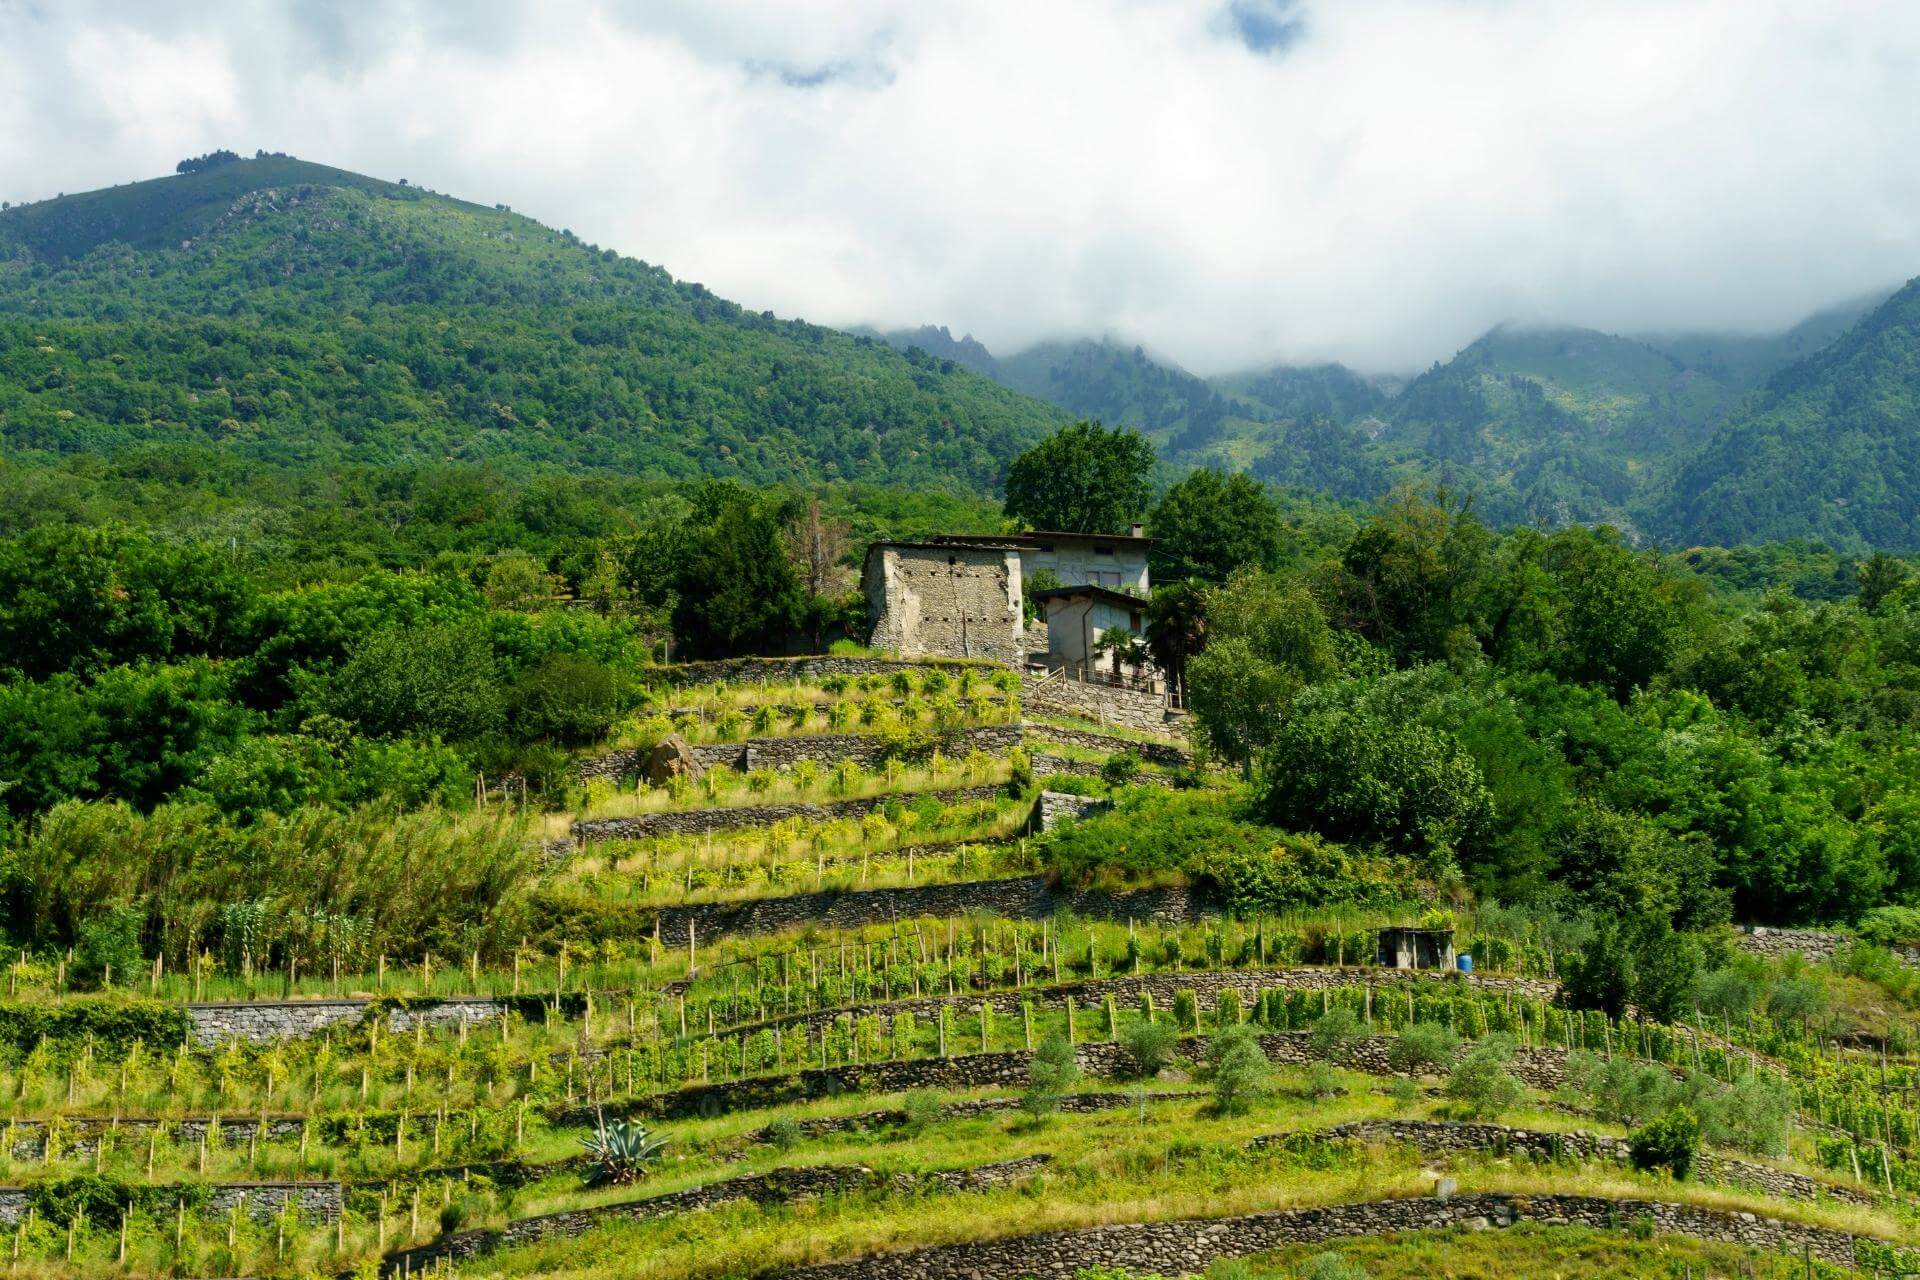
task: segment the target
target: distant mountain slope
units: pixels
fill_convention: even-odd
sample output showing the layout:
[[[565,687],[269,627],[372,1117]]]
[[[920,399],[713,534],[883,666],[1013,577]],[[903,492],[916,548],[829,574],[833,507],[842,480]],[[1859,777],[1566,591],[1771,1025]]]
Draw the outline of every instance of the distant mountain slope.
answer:
[[[1893,295],[1832,344],[1779,371],[1679,469],[1657,512],[1661,529],[1671,537],[1699,543],[1814,537],[1845,547],[1920,548],[1920,280],[1914,280]]]
[[[882,343],[746,310],[698,286],[510,213],[287,158],[267,157],[0,212],[0,437],[10,448],[84,452],[155,440],[207,440],[240,454],[282,461],[476,461],[597,467],[663,477],[734,476],[753,481],[856,478],[979,491],[996,487],[1010,458],[1064,417],[1055,409],[930,355],[903,356]]]

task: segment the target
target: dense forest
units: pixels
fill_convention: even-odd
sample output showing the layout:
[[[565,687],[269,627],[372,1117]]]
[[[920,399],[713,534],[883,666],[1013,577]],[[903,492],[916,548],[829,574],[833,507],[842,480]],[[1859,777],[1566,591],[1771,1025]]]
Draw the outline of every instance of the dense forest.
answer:
[[[246,458],[279,463],[491,462],[501,466],[564,465],[667,478],[897,482],[975,492],[994,486],[1010,457],[1059,419],[1054,411],[936,358],[902,356],[882,343],[742,309],[693,284],[512,214],[285,158],[264,157],[0,213],[0,436],[11,451],[102,452],[145,443],[202,442]]]

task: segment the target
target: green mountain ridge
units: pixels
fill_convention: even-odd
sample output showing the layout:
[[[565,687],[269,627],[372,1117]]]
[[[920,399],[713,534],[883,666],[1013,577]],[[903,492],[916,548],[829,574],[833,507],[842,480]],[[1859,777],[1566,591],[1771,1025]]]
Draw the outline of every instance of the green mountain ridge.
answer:
[[[980,492],[997,486],[1009,459],[1061,420],[1058,410],[931,357],[906,357],[875,341],[741,307],[702,287],[509,212],[278,156],[27,205],[0,213],[0,437],[11,450],[105,451],[154,442],[202,443],[270,462],[487,462],[506,467],[577,466],[668,478],[727,476],[749,481],[856,479]]]

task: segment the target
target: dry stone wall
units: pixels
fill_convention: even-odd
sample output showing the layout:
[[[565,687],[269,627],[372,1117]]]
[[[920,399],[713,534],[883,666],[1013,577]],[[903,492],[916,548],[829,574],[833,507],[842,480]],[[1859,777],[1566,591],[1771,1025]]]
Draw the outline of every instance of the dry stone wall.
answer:
[[[1024,727],[1026,739],[1072,745],[1114,753],[1131,752],[1146,763],[1168,769],[1182,768],[1193,764],[1192,753],[1184,747],[1168,742],[1150,742],[1038,722],[1028,722]]]
[[[215,1184],[209,1188],[208,1198],[197,1211],[206,1218],[223,1217],[237,1209],[255,1221],[269,1221],[290,1209],[309,1221],[332,1221],[341,1214],[343,1203],[342,1185],[337,1182],[257,1182],[247,1183]],[[17,1226],[26,1216],[30,1198],[29,1188],[0,1186],[0,1225]]]
[[[623,818],[584,820],[572,825],[576,844],[596,840],[637,839],[674,834],[698,835],[722,830],[766,826],[791,819],[818,822],[861,817],[897,800],[908,804],[927,795],[948,806],[1007,795],[1006,784],[995,783],[945,790],[887,794],[826,803],[785,803],[666,811]]]
[[[925,885],[858,891],[825,891],[780,897],[690,904],[660,909],[657,922],[662,940],[684,945],[691,927],[697,941],[727,934],[775,933],[811,925],[827,928],[845,928],[930,916],[963,915],[978,911],[1012,918],[1041,919],[1065,910],[1082,916],[1179,924],[1198,920],[1219,907],[1203,890],[1189,886],[1172,886],[1119,893],[1055,888],[1042,876]]]
[[[1116,686],[1088,683],[1056,677],[1045,681],[1029,680],[1022,689],[1023,705],[1031,711],[1123,726],[1140,731],[1178,735],[1184,732],[1184,713],[1168,710],[1161,695]]]
[[[186,1007],[194,1041],[211,1046],[237,1040],[259,1044],[313,1036],[333,1026],[358,1023],[378,1001],[367,998],[338,998],[276,1002],[230,1002],[193,1004]],[[480,997],[457,997],[388,1010],[387,1027],[396,1032],[410,1031],[417,1025],[430,1029],[488,1022],[513,1007],[513,1002]]]
[[[854,657],[813,655],[790,658],[748,657],[665,665],[649,670],[674,689],[724,682],[730,684],[774,684],[818,681],[833,676],[890,675],[898,671],[940,670],[956,677],[962,670],[991,671],[1000,669],[998,664],[930,656],[918,659]]]
[[[1381,1120],[1346,1123],[1315,1132],[1275,1134],[1253,1140],[1254,1149],[1297,1142],[1302,1138],[1402,1144],[1430,1153],[1475,1151],[1522,1155],[1538,1161],[1568,1160],[1628,1165],[1631,1149],[1627,1139],[1581,1130],[1558,1132],[1526,1129],[1487,1123],[1460,1123],[1408,1120]],[[1823,1195],[1857,1204],[1874,1204],[1874,1196],[1849,1186],[1821,1181],[1799,1173],[1712,1152],[1700,1152],[1695,1168],[1705,1181],[1753,1187],[1770,1196],[1811,1201]]]
[[[1847,1267],[1854,1262],[1854,1237],[1848,1233],[1740,1213],[1649,1200],[1565,1195],[1476,1194],[1449,1198],[1425,1197],[1264,1212],[1232,1218],[1115,1225],[976,1242],[819,1265],[787,1273],[808,1280],[981,1280],[988,1277],[1070,1277],[1078,1270],[1095,1266],[1124,1267],[1176,1276],[1198,1273],[1218,1259],[1243,1257],[1284,1247],[1403,1232],[1504,1228],[1520,1222],[1614,1230],[1645,1221],[1656,1234],[1681,1235],[1796,1255],[1804,1251],[1823,1261]]]
[[[750,738],[742,742],[687,745],[698,772],[721,765],[742,773],[758,769],[788,770],[801,760],[810,760],[826,769],[848,759],[867,769],[881,766],[892,749],[887,740],[874,734],[812,734]],[[949,756],[963,756],[975,750],[1001,756],[1023,744],[1023,731],[1018,725],[986,725],[952,730],[938,735],[938,747]],[[632,749],[605,753],[581,761],[577,771],[582,780],[603,779],[619,781],[636,777],[644,768],[650,751]]]
[[[504,1228],[459,1233],[385,1258],[381,1267],[384,1274],[407,1274],[443,1260],[457,1261],[499,1248],[525,1244],[548,1238],[577,1236],[608,1220],[653,1218],[702,1210],[741,1200],[764,1205],[860,1191],[890,1191],[902,1194],[954,1194],[989,1190],[1018,1183],[1052,1162],[1050,1156],[1039,1155],[988,1165],[926,1173],[882,1175],[860,1165],[791,1168],[734,1178],[645,1199],[519,1219]]]
[[[1111,809],[1111,801],[1104,798],[1053,791],[1042,791],[1037,799],[1035,813],[1035,824],[1041,832],[1053,830],[1063,822],[1093,816]]]

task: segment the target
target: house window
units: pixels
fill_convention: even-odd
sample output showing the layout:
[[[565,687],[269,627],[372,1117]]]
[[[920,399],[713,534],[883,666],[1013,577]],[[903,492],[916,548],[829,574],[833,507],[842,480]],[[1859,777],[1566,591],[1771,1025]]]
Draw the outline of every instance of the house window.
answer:
[[[1132,611],[1129,616],[1129,626],[1131,631],[1137,634],[1142,630],[1142,616],[1139,611]]]
[[[1053,543],[1043,543],[1038,545],[1037,550],[1043,554],[1052,554],[1056,551]]]
[[[1093,552],[1097,555],[1111,556],[1115,553],[1112,548],[1108,546],[1096,546]]]

